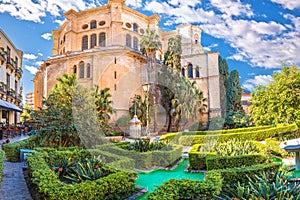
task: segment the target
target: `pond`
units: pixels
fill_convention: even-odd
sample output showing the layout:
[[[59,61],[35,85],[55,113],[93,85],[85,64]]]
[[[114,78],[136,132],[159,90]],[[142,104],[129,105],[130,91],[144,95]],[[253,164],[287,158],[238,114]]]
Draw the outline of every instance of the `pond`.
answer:
[[[184,172],[184,171],[188,164],[188,159],[184,159],[173,171],[165,170],[155,170],[148,173],[138,173],[138,178],[136,182],[136,185],[148,189],[148,192],[144,195],[137,199],[146,199],[150,192],[154,191],[157,185],[158,186],[162,185],[162,183],[167,181],[170,179],[181,179],[198,180],[203,181],[204,179],[204,173],[190,173]]]

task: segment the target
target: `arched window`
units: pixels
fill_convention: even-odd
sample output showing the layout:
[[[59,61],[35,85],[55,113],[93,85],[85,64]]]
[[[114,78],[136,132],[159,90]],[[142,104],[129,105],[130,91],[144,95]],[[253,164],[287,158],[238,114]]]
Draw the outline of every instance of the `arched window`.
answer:
[[[99,39],[99,46],[101,47],[105,47],[106,45],[106,35],[103,31],[101,34],[100,32]]]
[[[76,74],[77,72],[77,66],[75,64],[73,67],[73,73]]]
[[[82,50],[84,50],[88,49],[88,36],[83,36],[82,39]]]
[[[138,32],[138,27],[136,23],[134,23],[133,26],[133,31]]]
[[[185,75],[185,70],[186,69],[182,68],[182,74],[183,78]]]
[[[128,34],[126,34],[126,46],[131,48],[131,36]]]
[[[82,60],[79,64],[79,78],[84,78],[84,63]]]
[[[87,78],[90,78],[91,76],[91,68],[89,62],[87,65]]]
[[[97,35],[96,34],[92,34],[90,38],[90,48],[94,48],[96,46],[97,42]]]
[[[200,70],[198,66],[196,68],[196,78],[199,78],[200,76]]]
[[[94,29],[97,28],[97,22],[94,20],[93,19],[90,23],[90,29]]]
[[[193,78],[193,66],[194,65],[190,64],[188,66],[188,78]]]
[[[138,50],[138,39],[139,38],[135,37],[133,39],[133,48],[136,50]]]

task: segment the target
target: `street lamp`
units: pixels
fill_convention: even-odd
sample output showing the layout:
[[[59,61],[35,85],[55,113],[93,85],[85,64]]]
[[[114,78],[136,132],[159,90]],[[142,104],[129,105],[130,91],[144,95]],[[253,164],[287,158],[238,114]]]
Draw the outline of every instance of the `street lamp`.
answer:
[[[149,96],[150,84],[145,84],[141,87],[143,87],[143,91],[145,92],[146,104],[146,134],[148,137],[149,131],[149,99],[148,101]]]

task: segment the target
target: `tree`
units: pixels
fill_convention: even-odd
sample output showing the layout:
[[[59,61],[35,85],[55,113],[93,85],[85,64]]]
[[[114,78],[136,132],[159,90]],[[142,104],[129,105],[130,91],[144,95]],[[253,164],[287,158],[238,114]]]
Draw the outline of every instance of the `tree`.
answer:
[[[250,110],[250,115],[254,122],[259,125],[267,124],[282,123],[297,123],[298,127],[300,124],[300,73],[299,68],[295,65],[283,65],[281,73],[273,73],[273,80],[268,85],[259,87],[250,95],[252,96]]]
[[[181,37],[180,35],[176,35],[168,40],[168,49],[166,53],[165,52],[164,60],[164,64],[171,68],[176,69],[179,71],[181,70],[181,56],[182,52],[181,43]]]
[[[226,99],[227,107],[226,105],[227,113],[228,113],[231,111],[243,111],[241,99],[242,95],[242,90],[241,86],[239,82],[239,75],[237,70],[232,70],[227,81],[227,94]]]
[[[109,92],[109,88],[104,88],[104,89],[99,91],[99,86],[95,86],[94,91],[95,103],[96,107],[96,111],[99,122],[101,127],[103,131],[107,131],[110,127],[109,125],[110,115],[114,113],[115,112],[112,106],[112,102],[113,103],[110,99],[111,98],[111,94]]]
[[[132,100],[132,105],[129,109],[129,114],[132,119],[135,113],[135,108],[136,110],[136,114],[139,120],[141,121],[143,127],[147,125],[147,103],[149,103],[149,99],[146,99],[146,97],[143,101],[142,98],[140,95],[135,95],[135,99]],[[149,107],[148,108],[150,111],[151,104],[148,104]],[[150,121],[150,117],[148,120]]]
[[[226,95],[228,86],[227,85],[227,80],[229,76],[228,69],[228,65],[225,59],[222,59],[221,55],[220,57],[219,55],[218,61],[219,65],[220,83],[220,98],[222,114],[222,117],[225,117],[226,115],[226,110],[227,112],[226,105],[227,107],[226,100]]]

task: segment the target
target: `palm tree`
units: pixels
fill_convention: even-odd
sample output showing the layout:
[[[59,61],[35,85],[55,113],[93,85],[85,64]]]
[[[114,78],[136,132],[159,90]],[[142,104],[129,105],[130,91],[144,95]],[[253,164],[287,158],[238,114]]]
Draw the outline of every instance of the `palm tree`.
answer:
[[[95,102],[98,119],[101,125],[103,130],[107,130],[109,127],[108,122],[109,124],[110,116],[110,115],[114,113],[114,108],[113,110],[112,104],[113,102],[109,99],[111,98],[111,94],[109,92],[109,88],[104,88],[103,90],[99,90],[99,86],[95,86],[94,91]]]
[[[147,60],[147,70],[148,82],[153,82],[156,80],[150,80],[150,72],[152,72],[153,68],[153,64],[155,61],[155,55],[156,51],[160,48],[161,44],[159,37],[155,32],[149,29],[146,29],[146,31],[144,35],[142,37],[140,43],[142,51],[146,54]]]

